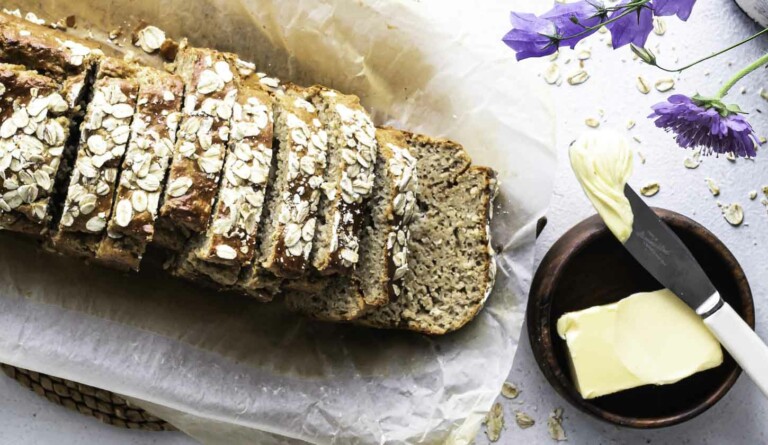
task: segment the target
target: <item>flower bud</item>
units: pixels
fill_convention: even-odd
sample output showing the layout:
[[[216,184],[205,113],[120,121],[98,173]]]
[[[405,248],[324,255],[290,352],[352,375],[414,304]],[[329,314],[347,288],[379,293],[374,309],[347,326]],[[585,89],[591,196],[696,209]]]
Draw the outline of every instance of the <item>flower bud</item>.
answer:
[[[630,44],[633,53],[636,55],[647,64],[655,66],[656,64],[656,58],[654,54],[648,49],[638,46],[633,43]]]

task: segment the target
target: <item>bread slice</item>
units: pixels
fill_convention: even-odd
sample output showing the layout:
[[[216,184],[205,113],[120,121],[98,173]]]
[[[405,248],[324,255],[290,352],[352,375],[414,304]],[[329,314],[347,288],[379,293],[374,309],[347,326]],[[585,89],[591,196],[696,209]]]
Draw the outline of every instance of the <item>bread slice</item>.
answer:
[[[243,80],[233,112],[229,145],[218,197],[208,230],[188,245],[175,272],[178,275],[195,280],[203,280],[210,285],[217,284],[221,287],[234,285],[237,281],[241,268],[251,264],[255,257],[257,240],[265,199],[267,184],[270,179],[273,161],[272,145],[273,139],[273,102],[270,95],[261,84],[260,78],[254,74],[249,74]]]
[[[278,145],[276,156],[276,172],[268,202],[268,217],[265,231],[262,236],[260,266],[256,266],[252,272],[256,275],[262,274],[260,267],[280,277],[287,278],[299,277],[307,271],[316,225],[316,219],[326,163],[327,135],[318,118],[317,108],[302,98],[303,92],[299,87],[291,87],[275,95],[275,117],[274,130]]]
[[[61,82],[65,79],[82,73],[88,70],[90,66],[104,55],[100,50],[88,42],[7,14],[0,14],[0,62],[22,65],[28,68],[45,74]]]
[[[130,125],[134,114],[138,90],[138,82],[133,75],[134,69],[118,59],[104,58],[99,63],[93,90],[93,96],[87,108],[85,120],[82,125],[80,142],[61,217],[58,223],[58,230],[52,239],[54,250],[79,256],[93,257],[110,218],[119,171],[130,135]]]
[[[181,78],[153,68],[138,68],[136,74],[139,86],[136,110],[131,125],[131,135],[116,191],[112,214],[107,226],[107,233],[100,242],[96,256],[100,262],[122,270],[138,270],[141,258],[148,243],[152,240],[159,202],[176,139],[176,133],[180,118],[180,109],[184,90]]]
[[[51,219],[50,200],[68,137],[73,109],[64,98],[67,94],[59,82],[18,65],[0,64],[0,175],[4,179],[0,185],[0,228],[37,236],[45,232]]]
[[[460,145],[446,140],[439,140],[413,134],[409,139],[419,174],[419,190],[416,197],[418,211],[411,225],[411,239],[409,245],[409,270],[404,277],[401,294],[387,305],[372,310],[354,322],[378,328],[406,329],[428,334],[438,335],[457,330],[471,320],[481,309],[492,289],[495,276],[495,263],[490,241],[490,224],[493,201],[498,189],[495,171],[485,167],[471,167],[469,158]]]
[[[301,312],[313,318],[330,321],[346,321],[358,318],[372,309],[384,305],[402,293],[402,281],[408,269],[408,242],[410,238],[410,224],[413,217],[418,184],[415,158],[410,154],[406,134],[394,129],[376,129],[376,139],[378,143],[378,155],[375,161],[375,179],[374,193],[366,209],[369,216],[362,233],[359,263],[351,276],[341,276],[326,279],[324,285],[313,291],[304,293],[296,292],[286,295],[286,303],[291,310]],[[319,285],[324,280],[320,280],[314,284]]]
[[[320,202],[312,255],[312,265],[319,274],[324,275],[349,272],[358,262],[364,202],[372,192],[374,181],[374,167],[377,149],[374,125],[356,96],[343,94],[322,86],[315,86],[304,90],[305,97],[317,108],[320,121],[328,134],[328,165],[326,169],[323,188],[324,194]]]
[[[186,89],[186,94],[176,146],[169,173],[160,212],[162,222],[158,224],[158,229],[170,230],[173,234],[161,236],[158,241],[171,248],[178,249],[177,240],[186,238],[187,234],[199,233],[205,230],[210,219],[213,203],[216,196],[230,130],[229,123],[237,94],[238,77],[237,70],[233,73],[230,67],[235,57],[214,50],[189,47],[182,41],[177,57],[175,73],[183,79]]]

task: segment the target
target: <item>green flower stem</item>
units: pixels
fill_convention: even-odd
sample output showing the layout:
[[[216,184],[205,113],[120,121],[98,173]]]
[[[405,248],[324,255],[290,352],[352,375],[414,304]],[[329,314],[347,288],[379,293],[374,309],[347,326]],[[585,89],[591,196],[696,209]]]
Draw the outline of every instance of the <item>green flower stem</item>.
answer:
[[[744,77],[759,68],[768,64],[768,52],[752,63],[736,73],[733,77],[724,84],[714,97],[720,99],[727,95],[730,89]]]
[[[768,28],[766,28],[746,39],[717,52],[705,57],[695,61],[685,66],[679,68],[671,69],[665,68],[657,64],[655,65],[661,70],[669,72],[681,72],[698,64],[720,55],[733,49],[737,47],[753,40],[764,34],[768,33]]]

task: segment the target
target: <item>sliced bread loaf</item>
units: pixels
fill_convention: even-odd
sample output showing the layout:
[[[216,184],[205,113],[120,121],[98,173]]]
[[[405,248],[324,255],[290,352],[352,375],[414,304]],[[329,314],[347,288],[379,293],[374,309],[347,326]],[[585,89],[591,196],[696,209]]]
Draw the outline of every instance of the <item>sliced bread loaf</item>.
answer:
[[[329,278],[314,282],[318,289],[308,292],[294,292],[286,295],[286,303],[291,310],[298,311],[317,319],[332,321],[344,321],[356,319],[373,308],[383,306],[402,293],[402,281],[408,269],[408,241],[410,237],[409,225],[413,217],[417,184],[416,159],[410,154],[406,134],[394,129],[376,129],[375,137],[378,143],[378,155],[375,162],[375,183],[373,195],[367,206],[368,216],[361,238],[360,261],[352,275]]]
[[[60,252],[87,257],[94,256],[111,214],[119,171],[130,135],[130,127],[136,104],[138,85],[133,68],[118,59],[104,58],[99,63],[93,88],[93,96],[87,107],[86,116],[81,128],[81,136],[76,158],[57,231],[52,238],[53,247]]]
[[[411,224],[411,239],[409,245],[409,268],[403,279],[401,295],[386,305],[370,311],[354,322],[380,328],[408,329],[428,334],[440,335],[458,329],[470,321],[482,307],[492,289],[495,276],[495,263],[490,241],[490,223],[493,201],[497,191],[495,171],[484,167],[471,167],[469,158],[461,146],[450,141],[433,139],[425,136],[412,135],[409,140],[419,173],[419,190],[416,195],[418,212]]]
[[[96,256],[99,261],[115,268],[137,270],[147,245],[153,238],[160,197],[174,147],[180,116],[179,112],[184,91],[182,79],[153,68],[138,68],[136,74],[139,86],[137,105],[131,127],[131,135],[116,191],[112,215],[107,226],[107,233],[100,242]]]
[[[163,247],[179,251],[190,234],[204,232],[211,217],[212,208],[217,191],[230,131],[229,123],[236,98],[239,79],[237,71],[233,73],[231,66],[234,62],[234,56],[213,50],[189,47],[183,40],[177,56],[175,73],[184,81],[186,90],[181,122],[161,207],[157,242]]]

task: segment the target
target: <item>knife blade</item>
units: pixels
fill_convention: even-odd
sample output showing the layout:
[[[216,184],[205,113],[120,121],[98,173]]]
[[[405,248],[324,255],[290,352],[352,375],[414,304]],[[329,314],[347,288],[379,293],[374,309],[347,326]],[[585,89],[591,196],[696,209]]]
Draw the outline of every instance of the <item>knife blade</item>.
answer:
[[[645,203],[630,186],[626,184],[624,193],[629,201],[634,218],[631,236],[623,243],[636,260],[664,286],[673,292],[694,310],[698,310],[710,297],[716,293],[716,289],[690,251],[681,240]]]
[[[756,384],[764,395],[768,398],[768,347],[730,305],[724,301],[690,251],[680,239],[645,203],[627,184],[623,192],[629,201],[634,217],[631,236],[623,243],[630,254],[664,286],[673,292],[700,315],[709,329],[722,345]]]

